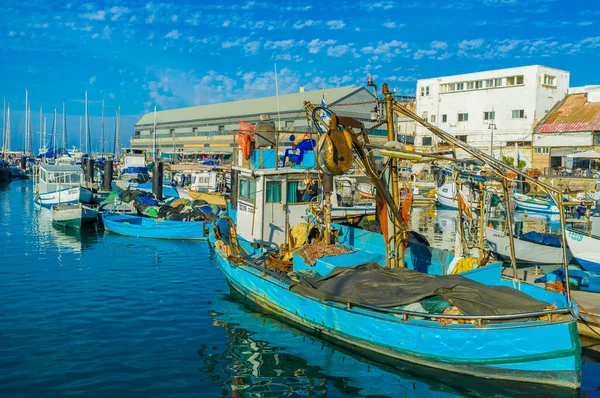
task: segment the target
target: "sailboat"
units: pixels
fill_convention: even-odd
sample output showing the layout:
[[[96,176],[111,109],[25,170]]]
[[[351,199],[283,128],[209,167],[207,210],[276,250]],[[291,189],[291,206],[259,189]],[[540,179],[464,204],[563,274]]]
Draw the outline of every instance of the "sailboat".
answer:
[[[581,382],[581,351],[574,315],[574,308],[568,296],[501,278],[502,265],[495,263],[456,275],[445,275],[442,267],[429,267],[428,273],[415,271],[420,260],[439,264],[442,259],[431,257],[431,252],[413,253],[417,261],[412,261],[401,236],[406,233],[405,211],[394,201],[400,195],[392,182],[391,193],[386,189],[390,176],[380,179],[364,146],[371,148],[364,125],[358,120],[339,116],[324,107],[318,109],[305,102],[307,114],[314,122],[326,125],[327,129],[319,139],[323,141],[324,171],[309,167],[283,167],[257,168],[247,159],[273,156],[272,149],[256,147],[247,153],[236,147],[232,178],[232,201],[230,210],[210,226],[209,241],[215,248],[217,263],[233,289],[258,305],[292,322],[345,345],[400,361],[406,361],[452,372],[499,380],[509,380],[578,388]],[[383,245],[377,244],[357,229],[346,230],[330,221],[332,175],[350,167],[344,159],[354,160],[353,152],[360,159],[383,201],[384,210],[380,215]],[[310,196],[320,191],[325,193],[322,222],[311,220]],[[429,129],[428,123],[396,104],[388,87],[384,85],[381,106],[402,111]],[[432,132],[442,139],[490,162],[494,162],[443,131],[432,127]],[[311,179],[312,190],[301,189],[300,181]],[[331,123],[322,123],[321,111],[330,113]],[[404,152],[385,147],[390,156],[402,156]],[[391,157],[391,170],[396,166],[395,158]]]

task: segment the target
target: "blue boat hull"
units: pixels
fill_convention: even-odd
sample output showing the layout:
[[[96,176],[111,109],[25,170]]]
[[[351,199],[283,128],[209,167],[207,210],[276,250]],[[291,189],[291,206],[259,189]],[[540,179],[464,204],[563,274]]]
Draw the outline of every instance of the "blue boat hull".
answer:
[[[104,227],[107,231],[122,235],[137,237],[161,239],[194,240],[206,240],[204,222],[198,221],[186,222],[188,221],[172,221],[129,215],[103,213],[102,216]]]
[[[287,284],[250,266],[236,266],[219,254],[216,261],[232,286],[243,295],[264,308],[323,335],[348,345],[396,359],[454,372],[488,378],[540,383],[572,388],[580,387],[581,351],[576,323],[570,318],[563,322],[546,323],[540,322],[491,324],[480,327],[462,324],[442,326],[436,322],[413,319],[405,320],[400,316],[384,312],[378,312],[303,296],[290,291]],[[555,346],[550,348],[549,341],[556,341]],[[214,246],[214,238],[211,233],[209,240]],[[530,288],[523,286],[523,291]]]

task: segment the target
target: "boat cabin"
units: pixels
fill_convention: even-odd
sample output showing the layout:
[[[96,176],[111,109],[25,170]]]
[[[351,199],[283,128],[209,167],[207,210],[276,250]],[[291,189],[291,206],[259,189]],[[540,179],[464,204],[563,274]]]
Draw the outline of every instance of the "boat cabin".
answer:
[[[200,192],[220,192],[224,182],[225,182],[223,172],[219,172],[218,170],[206,170],[208,171],[197,172],[192,174],[191,179],[191,183],[189,189]]]
[[[78,165],[52,165],[42,164],[40,167],[38,187],[40,194],[45,193],[54,192],[74,187],[79,187],[84,179],[83,176],[83,169]]]

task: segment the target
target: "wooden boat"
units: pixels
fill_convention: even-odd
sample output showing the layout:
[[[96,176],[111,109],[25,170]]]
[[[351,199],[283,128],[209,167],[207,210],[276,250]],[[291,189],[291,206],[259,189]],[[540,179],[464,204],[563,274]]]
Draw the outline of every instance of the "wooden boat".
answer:
[[[545,200],[536,198],[530,196],[517,193],[513,193],[513,197],[516,207],[519,209],[542,213],[553,214],[559,214],[559,209],[554,203],[549,200]]]
[[[39,181],[35,188],[35,194],[34,199],[36,203],[46,207],[51,207],[60,204],[74,204],[79,202],[88,203],[92,200],[92,192],[84,188],[80,185],[83,180],[83,171],[81,167],[77,165],[48,165],[44,164],[40,166]]]
[[[174,221],[122,214],[102,213],[102,217],[105,230],[122,235],[137,237],[164,239],[193,240],[205,240],[206,238],[204,222],[200,222]]]
[[[589,235],[572,229],[568,229],[566,234],[568,246],[573,256],[584,269],[591,272],[600,272],[600,237],[593,235]]]
[[[562,246],[557,246],[534,242],[521,237],[515,236],[514,243],[517,263],[534,264],[560,264],[563,260]],[[505,261],[510,261],[510,245],[508,233],[488,227],[485,232],[487,242],[492,252],[498,257]]]
[[[60,204],[52,207],[52,219],[55,224],[68,228],[80,229],[83,225],[92,223],[97,220],[98,210],[80,203],[75,204]]]

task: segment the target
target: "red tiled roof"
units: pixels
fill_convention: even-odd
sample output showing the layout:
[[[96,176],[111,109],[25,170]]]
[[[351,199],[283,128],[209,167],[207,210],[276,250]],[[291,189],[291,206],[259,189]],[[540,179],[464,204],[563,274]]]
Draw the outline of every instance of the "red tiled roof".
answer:
[[[536,129],[538,133],[578,132],[600,131],[600,103],[592,102],[587,102],[587,94],[576,94],[568,95],[560,107],[549,115],[540,123]]]

